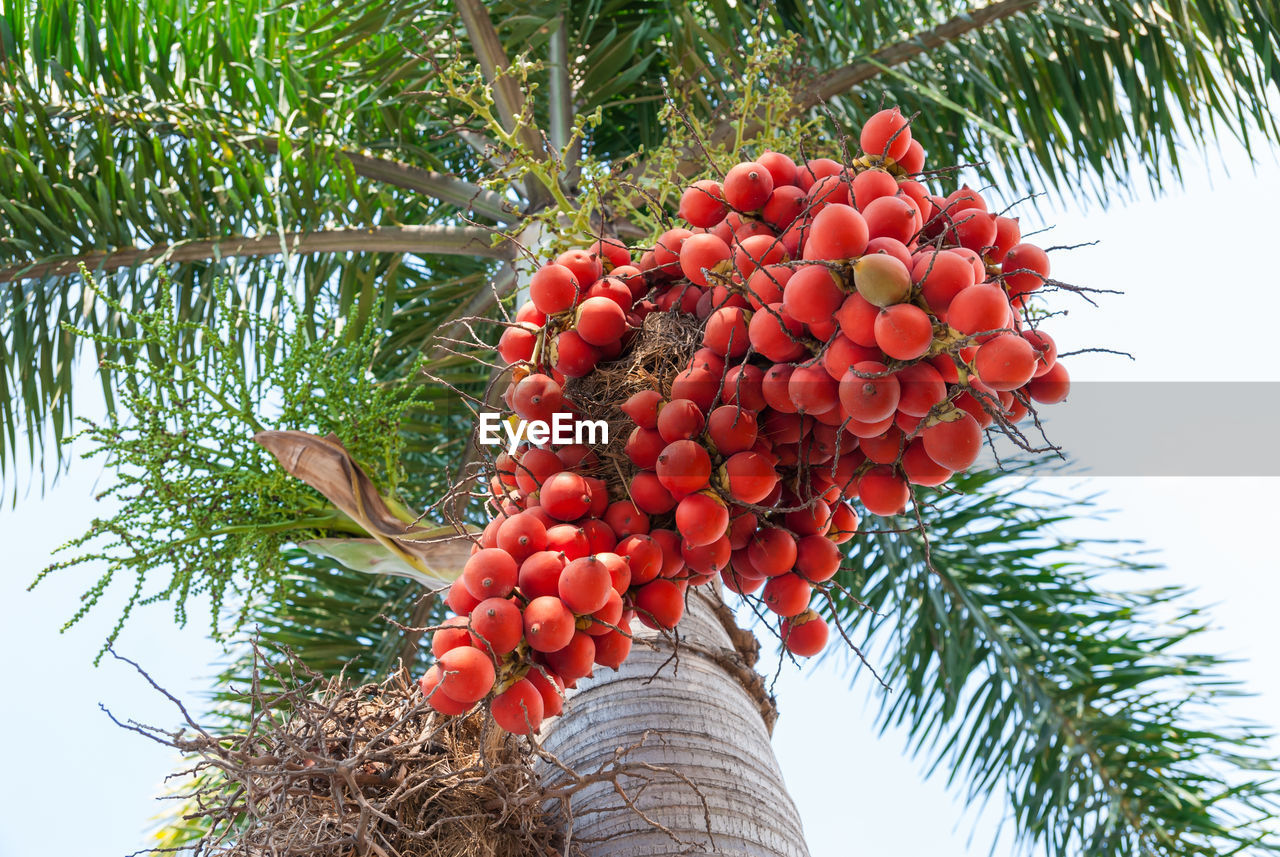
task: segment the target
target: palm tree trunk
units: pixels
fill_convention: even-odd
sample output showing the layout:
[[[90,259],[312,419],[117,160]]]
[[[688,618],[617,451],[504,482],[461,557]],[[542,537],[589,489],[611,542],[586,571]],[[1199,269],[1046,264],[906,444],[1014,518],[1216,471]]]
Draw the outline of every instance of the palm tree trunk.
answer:
[[[609,766],[623,748],[630,748],[621,764],[631,772],[585,786],[572,795],[566,835],[590,857],[655,857],[698,852],[734,857],[808,857],[799,815],[784,785],[761,706],[735,674],[744,672],[727,659],[737,656],[730,634],[715,612],[717,594],[691,589],[678,645],[644,628],[637,631],[633,652],[618,672],[600,668],[592,679],[582,680],[566,701],[563,715],[544,724],[542,746],[566,768],[586,776]],[[567,778],[562,769],[546,764],[541,773],[548,788],[563,787]]]

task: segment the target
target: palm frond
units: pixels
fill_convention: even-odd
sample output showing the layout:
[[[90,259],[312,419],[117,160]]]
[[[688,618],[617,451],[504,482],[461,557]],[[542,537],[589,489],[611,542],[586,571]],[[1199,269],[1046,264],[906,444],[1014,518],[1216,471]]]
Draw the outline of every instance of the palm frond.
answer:
[[[1252,725],[1224,721],[1220,701],[1243,690],[1224,675],[1222,659],[1194,651],[1194,642],[1207,620],[1179,587],[1121,588],[1152,567],[1114,555],[1114,546],[1059,538],[1054,525],[1089,512],[1088,506],[1018,488],[1017,481],[994,472],[971,474],[956,482],[956,493],[929,498],[921,516],[929,534],[876,532],[857,538],[850,565],[837,577],[850,591],[832,599],[830,613],[882,655],[883,677],[892,689],[878,712],[882,727],[905,727],[914,751],[926,757],[971,804],[1007,796],[1015,839],[1030,853],[1132,855],[1212,855],[1280,852],[1280,839],[1266,829],[1280,808],[1267,735]]]

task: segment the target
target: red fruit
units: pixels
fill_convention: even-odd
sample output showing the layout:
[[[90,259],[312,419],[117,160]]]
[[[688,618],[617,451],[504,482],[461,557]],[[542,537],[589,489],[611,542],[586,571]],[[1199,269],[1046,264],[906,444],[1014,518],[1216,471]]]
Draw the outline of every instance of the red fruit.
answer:
[[[808,191],[806,199],[808,212],[817,213],[830,204],[852,205],[852,199],[849,181],[846,174],[842,174],[827,176],[818,179]]]
[[[966,185],[946,197],[945,206],[953,218],[957,217],[960,213],[971,210],[986,212],[989,208],[980,193]]]
[[[961,412],[961,418],[935,424],[925,429],[921,435],[925,451],[931,459],[940,465],[954,471],[963,471],[973,464],[981,451],[982,443],[982,430],[975,419],[966,412]]]
[[[900,412],[912,417],[925,417],[935,405],[945,400],[947,392],[946,385],[941,374],[929,363],[917,363],[900,369],[896,374],[899,382],[901,392],[897,408]]]
[[[674,399],[661,408],[657,422],[657,430],[665,442],[670,443],[683,439],[692,438],[702,433],[705,423],[704,415],[697,405],[687,399]]]
[[[716,226],[730,210],[725,202],[721,185],[717,182],[710,180],[702,180],[692,183],[682,194],[677,215],[695,227],[708,228]]]
[[[975,356],[973,366],[980,379],[995,391],[1012,391],[1022,386],[1032,378],[1037,369],[1037,355],[1032,343],[1022,336],[1013,334],[1004,334],[991,339],[979,347]]]
[[[1044,374],[1033,379],[1028,386],[1028,391],[1032,399],[1043,404],[1056,404],[1066,399],[1070,389],[1070,378],[1066,369],[1060,362],[1056,362]]]
[[[838,572],[841,561],[841,554],[835,542],[825,535],[815,535],[802,536],[796,543],[797,553],[795,564],[795,572],[810,582],[818,583],[830,580]],[[836,521],[834,512],[831,521]]]
[[[633,477],[629,487],[630,497],[640,510],[649,515],[661,515],[675,507],[676,501],[658,479],[655,472],[644,470],[636,473]]]
[[[901,466],[906,477],[911,484],[929,487],[935,487],[943,484],[953,475],[951,471],[934,461],[928,454],[921,439],[916,438],[910,441],[902,455]]]
[[[904,243],[896,239],[888,237],[874,237],[869,240],[866,251],[867,255],[877,254],[891,256],[902,264],[909,272],[913,265],[912,254]]]
[[[563,705],[564,684],[560,677],[535,665],[525,674],[525,679],[537,689],[542,699],[544,717],[556,716],[562,712]]]
[[[674,530],[664,529],[655,529],[649,534],[660,550],[660,565],[659,576],[666,578],[675,578],[684,570],[684,564],[681,553],[681,538]]]
[[[517,680],[506,690],[496,696],[489,707],[496,724],[509,733],[523,735],[537,732],[541,725],[545,709],[543,695],[528,678]]]
[[[636,534],[623,538],[616,547],[617,554],[627,560],[631,576],[630,581],[632,585],[642,585],[656,578],[663,569],[664,550],[652,535]]]
[[[548,376],[539,372],[527,376],[516,384],[511,395],[511,403],[517,414],[525,420],[539,420],[550,423],[555,413],[562,411],[564,404],[564,398],[561,386]]]
[[[813,499],[803,508],[785,513],[784,522],[787,528],[797,536],[824,535],[830,526],[830,510],[826,503],[819,499]]]
[[[920,226],[920,218],[917,206],[912,201],[896,196],[884,196],[869,203],[862,211],[871,238],[892,238],[905,245],[911,242]]]
[[[624,608],[622,598],[616,586],[609,591],[608,599],[603,607],[591,614],[592,624],[585,629],[585,633],[594,636],[602,636],[611,630],[610,626],[617,627],[621,619]],[[625,561],[619,560],[619,564],[625,569]]]
[[[1036,367],[1033,377],[1039,377],[1043,375],[1055,364],[1057,356],[1057,346],[1053,339],[1044,331],[1033,329],[1029,329],[1022,332],[1021,336],[1030,343],[1037,356]]]
[[[844,414],[854,420],[866,423],[874,423],[892,416],[899,404],[900,390],[898,378],[894,375],[880,375],[888,370],[882,363],[865,361],[856,364],[849,369],[839,383],[839,397]]]
[[[830,204],[814,217],[809,235],[804,247],[803,256],[804,260],[840,260],[853,259],[862,255],[869,239],[868,227],[862,215],[851,206],[840,204]]]
[[[743,575],[733,567],[721,570],[721,578],[725,588],[740,595],[751,594],[764,585],[767,579],[760,577],[748,577]],[[738,559],[733,559],[732,563],[737,563]]]
[[[772,362],[779,363],[795,360],[807,352],[803,343],[803,328],[800,322],[784,312],[784,304],[779,302],[764,306],[753,314],[750,320],[748,330],[750,343],[755,350]]]
[[[471,594],[464,581],[461,577],[452,583],[445,599],[446,605],[456,614],[463,616],[468,615],[473,608],[482,600]]]
[[[470,641],[471,645],[496,657],[506,654],[514,650],[523,638],[523,622],[520,610],[512,601],[501,598],[491,598],[480,602],[470,615],[471,630]]]
[[[694,233],[684,228],[675,228],[663,233],[658,239],[653,251],[653,264],[660,269],[666,269],[672,273],[678,268],[679,254],[684,241]]]
[[[871,169],[860,172],[852,181],[852,189],[855,205],[860,211],[864,211],[871,202],[880,198],[892,197],[898,192],[898,183],[894,176],[885,170],[879,169]]]
[[[545,596],[557,596],[559,577],[565,565],[565,557],[559,552],[543,550],[531,555],[519,566],[518,585],[523,596],[530,599]]]
[[[1018,219],[1001,216],[996,216],[996,237],[993,248],[986,254],[993,263],[1000,263],[1007,255],[1010,249],[1019,243],[1021,238],[1021,232]]]
[[[642,390],[630,396],[621,408],[636,425],[645,428],[656,428],[659,406],[663,400],[661,394],[654,390]]]
[[[909,174],[918,174],[923,170],[925,161],[925,153],[920,143],[913,139],[907,152],[902,157],[897,159],[899,167]]]
[[[752,412],[733,405],[723,405],[713,410],[707,420],[707,434],[719,455],[725,457],[750,448],[755,442],[757,435],[757,420]]]
[[[797,555],[797,546],[793,537],[786,531],[777,527],[764,527],[757,531],[747,548],[747,556],[752,566],[759,574],[769,577],[776,577],[786,574],[794,568]]]
[[[576,631],[567,646],[560,650],[547,654],[547,664],[567,683],[572,685],[577,679],[589,677],[591,673],[591,667],[595,662],[595,642],[589,633],[582,631]]]
[[[795,574],[786,574],[770,579],[765,585],[762,595],[762,599],[767,607],[776,614],[783,616],[795,616],[807,608],[812,594],[812,586],[802,578]]]
[[[1032,244],[1021,243],[1010,248],[1003,259],[1001,268],[1003,282],[1012,297],[1032,292],[1040,288],[1049,275],[1050,267],[1049,259],[1044,250]]]
[[[471,637],[467,627],[468,619],[463,616],[453,616],[446,620],[443,626],[433,632],[431,640],[431,650],[434,657],[438,658],[446,652],[457,647],[471,644]]]
[[[870,360],[876,360],[884,355],[876,348],[866,348],[855,343],[843,334],[837,334],[827,346],[822,355],[822,366],[835,381],[841,380],[850,366]]]
[[[733,246],[733,267],[743,279],[748,278],[759,269],[784,261],[789,257],[785,244],[778,238],[770,234],[743,235],[739,233],[735,235]]]
[[[828,158],[819,158],[806,161],[798,167],[798,185],[807,192],[820,179],[825,176],[843,173],[847,170],[843,164]]]
[[[526,512],[522,512],[503,520],[497,530],[495,546],[510,555],[515,562],[521,563],[529,556],[546,548],[546,527],[537,517]]]
[[[963,258],[954,252],[942,251],[924,254],[916,262],[912,270],[912,279],[918,285],[931,311],[940,316],[946,313],[955,297],[975,282],[973,267]]]
[[[563,252],[556,258],[555,263],[570,269],[579,284],[585,288],[603,275],[603,266],[598,255],[583,249],[574,249]]]
[[[750,304],[753,309],[758,309],[764,306],[782,301],[784,288],[793,274],[793,269],[770,265],[757,270],[745,279],[745,286]]]
[[[842,503],[834,507],[832,517],[832,526],[826,537],[838,545],[849,541],[856,533],[860,522],[856,512],[847,504]]]
[[[903,448],[903,431],[896,426],[892,425],[884,432],[876,436],[861,438],[858,447],[864,454],[868,460],[878,464],[888,464],[897,463]]]
[[[614,277],[609,277],[599,281],[591,286],[586,293],[587,299],[598,297],[605,298],[615,303],[624,313],[628,312],[632,309],[634,298],[630,289],[621,279]]]
[[[440,657],[439,664],[441,674],[438,689],[456,701],[466,703],[473,703],[485,697],[493,687],[495,676],[495,671],[491,657],[479,649],[469,646],[452,649]]]
[[[608,593],[612,590],[611,579],[608,567],[594,556],[588,556],[574,560],[566,565],[559,578],[558,589],[560,600],[576,615],[588,615],[603,607],[608,599]],[[557,670],[564,678],[570,678],[561,671]]]
[[[634,592],[633,601],[639,619],[649,627],[667,629],[674,628],[684,614],[684,600],[682,590],[672,581],[664,579],[656,579],[642,586]]]
[[[705,545],[696,546],[686,542],[681,545],[681,553],[685,563],[690,570],[699,574],[708,575],[720,572],[727,567],[730,561],[732,550],[729,539],[725,536],[721,537]]]
[[[579,296],[579,281],[568,267],[558,264],[550,264],[540,268],[530,277],[529,288],[530,298],[537,310],[548,316],[567,311],[575,305]]]
[[[506,327],[500,339],[497,348],[499,354],[507,364],[523,363],[531,360],[537,338],[536,328],[524,325]]]
[[[798,321],[808,324],[818,323],[830,319],[840,308],[846,297],[841,288],[841,281],[833,271],[823,266],[814,265],[797,268],[784,288],[783,310]]]
[[[705,286],[709,284],[706,271],[712,271],[729,260],[732,255],[728,244],[714,234],[704,233],[691,236],[683,242],[680,253],[680,269],[690,281],[700,286]]]
[[[628,266],[631,262],[631,255],[625,244],[615,237],[606,236],[599,239],[592,245],[589,252],[602,262],[607,263],[607,267],[611,270],[618,267]]]
[[[964,248],[977,253],[982,253],[996,241],[997,228],[994,216],[982,210],[971,209],[953,214],[945,239],[949,243],[958,244]]]
[[[671,384],[671,399],[690,399],[704,412],[709,411],[714,403],[719,391],[722,376],[707,368],[695,365],[677,374]]]
[[[648,428],[636,427],[631,433],[624,447],[624,452],[637,467],[644,469],[651,469],[655,467],[658,457],[667,445],[656,428]]]
[[[787,155],[771,151],[765,151],[755,161],[770,172],[774,182],[775,191],[783,186],[795,185],[798,179],[798,171],[795,162]]]
[[[627,559],[611,551],[601,551],[594,556],[607,567],[613,590],[619,594],[624,594],[630,585],[631,577],[631,571]]]
[[[575,631],[575,616],[557,596],[543,596],[532,599],[524,610],[524,624],[525,638],[533,650],[546,653],[556,651],[568,645]]]
[[[840,405],[839,386],[821,364],[796,367],[791,374],[788,384],[788,393],[798,413],[825,413]]]
[[[516,584],[518,575],[518,569],[515,559],[505,551],[497,548],[480,549],[466,561],[460,579],[470,594],[478,600],[509,595]]]
[[[908,361],[923,356],[928,350],[932,342],[933,333],[932,324],[928,314],[913,304],[897,304],[884,308],[878,315],[875,324],[875,335],[877,344],[886,355],[899,360]]]
[[[583,377],[591,372],[600,360],[601,354],[595,347],[589,343],[575,330],[566,330],[558,335],[552,344],[551,357],[555,370],[568,377]]]
[[[783,621],[781,635],[784,647],[792,654],[803,657],[811,657],[822,651],[828,641],[829,630],[824,620],[814,610],[806,610]]]
[[[575,329],[586,343],[596,346],[605,346],[618,340],[627,329],[627,324],[624,309],[608,297],[588,297],[582,302],[576,313]]]
[[[724,179],[723,188],[724,199],[734,208],[742,212],[753,212],[763,207],[773,190],[774,183],[772,173],[757,162],[744,162],[736,165],[729,170]]]
[[[956,330],[962,333],[972,335],[1006,328],[1010,320],[1010,306],[1004,291],[1000,287],[989,284],[979,284],[965,289],[956,296],[947,310],[947,323]]]
[[[732,454],[724,464],[725,478],[729,494],[734,501],[741,503],[755,504],[765,499],[774,488],[778,480],[778,475],[771,460],[761,453],[749,450]]]
[[[574,633],[568,645],[554,652],[546,654],[545,659],[549,667],[571,685],[579,679],[590,676],[595,658],[595,643],[591,635],[579,630]]]
[[[749,411],[757,412],[767,406],[762,391],[763,372],[758,366],[748,365],[731,367],[725,372],[723,388],[723,400],[728,404],[737,405]]]
[[[761,387],[763,397],[767,405],[778,413],[795,413],[797,408],[791,400],[789,389],[790,379],[796,368],[794,365],[782,363],[770,366],[763,376]]]
[[[649,517],[632,502],[628,500],[623,500],[612,503],[605,512],[604,520],[619,538],[635,534],[643,534],[649,532],[650,524]]]
[[[541,488],[539,504],[553,517],[561,521],[573,521],[585,515],[590,507],[592,499],[591,490],[584,478],[578,474],[568,471],[562,471],[546,479]]]
[[[676,441],[668,445],[658,457],[656,471],[658,478],[677,500],[702,489],[707,485],[711,472],[711,463],[707,451],[695,442],[687,439]]]
[[[684,497],[677,506],[675,516],[676,527],[687,543],[696,547],[711,544],[724,536],[729,524],[728,510],[724,503],[706,493],[695,493]]]
[[[807,194],[799,188],[794,186],[781,186],[776,188],[761,211],[760,216],[764,221],[775,229],[781,231],[787,229],[804,211],[807,205]]]
[[[595,638],[595,662],[600,665],[608,667],[616,671],[627,658],[631,650],[632,640],[629,635],[613,630],[609,630],[604,634]]]
[[[557,456],[549,450],[531,448],[525,450],[518,459],[515,466],[515,475],[517,486],[526,493],[532,493],[538,490],[546,480],[563,469],[563,464]]]
[[[854,343],[863,347],[875,348],[876,344],[874,333],[874,324],[880,308],[870,302],[860,294],[855,293],[848,296],[834,316],[843,334]]]
[[[908,119],[902,115],[896,106],[878,112],[868,119],[862,127],[859,140],[862,150],[872,156],[889,158],[897,161],[907,155],[910,149],[912,140]]]
[[[865,472],[858,480],[859,497],[867,511],[875,515],[886,516],[896,515],[904,511],[910,499],[910,489],[908,483],[888,466],[880,465]]]
[[[440,666],[431,666],[419,681],[419,686],[423,695],[434,710],[447,715],[460,715],[465,713],[475,704],[460,702],[453,699],[443,692],[439,687],[442,676]]]
[[[549,527],[547,531],[547,547],[549,551],[561,553],[570,561],[590,554],[591,550],[590,543],[585,531],[582,527],[565,523]]]
[[[750,345],[748,332],[751,313],[738,307],[725,306],[714,310],[708,317],[704,329],[703,344],[719,355],[736,358],[745,355]]]
[[[556,449],[555,453],[565,469],[578,469],[590,467],[598,463],[598,459],[592,449],[585,444],[567,444]]]

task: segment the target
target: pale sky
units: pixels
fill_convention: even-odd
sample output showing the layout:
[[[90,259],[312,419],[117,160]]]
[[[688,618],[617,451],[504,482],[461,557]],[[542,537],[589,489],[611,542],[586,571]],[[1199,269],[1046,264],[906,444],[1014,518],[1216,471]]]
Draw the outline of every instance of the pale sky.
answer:
[[[105,513],[91,497],[106,484],[98,461],[79,462],[44,498],[34,489],[13,509],[0,510],[0,540],[10,558],[0,591],[0,639],[11,654],[0,732],[7,736],[6,777],[0,780],[0,857],[46,853],[51,831],[62,854],[125,855],[142,848],[148,819],[162,808],[153,799],[177,760],[169,751],[113,726],[97,706],[104,703],[120,717],[176,726],[178,714],[125,666],[108,661],[95,670],[89,662],[114,621],[124,587],[67,635],[57,631],[99,572],[85,568],[63,573],[31,594],[23,591],[57,545],[83,532],[93,516]],[[1187,175],[1187,187],[1155,199],[1141,189],[1133,202],[1059,213],[1046,244],[1070,244],[1098,239],[1101,245],[1053,255],[1054,274],[1067,281],[1126,292],[1120,297],[1105,296],[1098,310],[1078,302],[1049,328],[1063,350],[1100,346],[1131,351],[1137,362],[1091,354],[1069,362],[1074,380],[1197,381],[1244,380],[1280,382],[1280,363],[1274,358],[1274,324],[1280,316],[1280,267],[1273,263],[1274,200],[1280,189],[1280,171],[1271,152],[1254,172],[1240,149],[1229,146],[1221,162]],[[775,747],[804,821],[813,857],[951,857],[989,854],[998,805],[975,823],[937,778],[922,783],[924,761],[906,758],[901,734],[874,735],[872,688],[864,676],[854,684],[832,664],[807,671],[783,669]],[[1053,486],[1085,494],[1103,492],[1102,506],[1116,510],[1104,521],[1074,521],[1069,533],[1141,540],[1168,567],[1150,582],[1194,585],[1220,627],[1200,644],[1245,660],[1232,668],[1259,696],[1224,702],[1223,712],[1280,726],[1280,669],[1276,669],[1274,615],[1280,596],[1280,566],[1272,543],[1280,480],[1260,478],[1091,477]],[[120,638],[118,650],[142,662],[159,682],[199,708],[219,654],[198,611],[186,629],[175,629],[167,607],[138,610]],[[1143,432],[1139,415],[1126,415],[1114,430]],[[1027,210],[1024,226],[1049,217]],[[1224,438],[1204,437],[1205,454]],[[1230,443],[1263,443],[1256,437],[1224,439]],[[74,795],[75,812],[68,816],[66,794]]]

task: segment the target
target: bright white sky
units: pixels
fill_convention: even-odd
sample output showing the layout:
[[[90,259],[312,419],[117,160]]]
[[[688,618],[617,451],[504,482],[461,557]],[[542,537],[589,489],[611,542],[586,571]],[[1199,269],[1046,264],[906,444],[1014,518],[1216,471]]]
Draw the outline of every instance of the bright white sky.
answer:
[[[124,855],[143,847],[147,818],[162,809],[153,799],[177,760],[169,751],[112,725],[97,704],[109,706],[119,717],[176,727],[178,714],[125,665],[109,662],[94,670],[89,663],[116,615],[122,591],[66,636],[56,632],[98,573],[90,568],[62,574],[31,594],[23,591],[57,545],[83,532],[99,509],[91,497],[106,484],[98,461],[81,462],[44,498],[34,490],[14,509],[0,510],[0,544],[6,545],[7,571],[0,586],[0,650],[10,652],[0,730],[6,737],[6,777],[0,779],[0,857],[42,853],[53,830],[63,853]],[[1280,318],[1280,268],[1274,264],[1274,199],[1280,190],[1280,169],[1272,152],[1254,171],[1240,149],[1232,147],[1206,169],[1188,172],[1186,188],[1155,199],[1142,190],[1131,203],[1062,213],[1047,244],[1067,244],[1100,239],[1101,245],[1054,255],[1055,274],[1066,281],[1126,291],[1095,310],[1082,304],[1048,327],[1064,350],[1098,345],[1132,351],[1138,362],[1102,356],[1077,357],[1069,363],[1075,380],[1280,380],[1273,348],[1275,319]],[[901,734],[873,734],[874,693],[869,680],[851,682],[832,665],[805,672],[786,670],[778,685],[781,713],[774,740],[786,778],[803,817],[813,857],[923,857],[989,854],[999,808],[974,821],[940,780],[921,782],[924,761],[906,758]],[[1224,702],[1223,715],[1250,717],[1280,728],[1280,672],[1275,665],[1275,605],[1280,602],[1280,566],[1275,553],[1276,478],[1084,478],[1069,484],[1082,495],[1104,491],[1103,506],[1117,510],[1105,521],[1075,522],[1072,533],[1141,540],[1169,567],[1157,580],[1199,587],[1199,601],[1217,605],[1213,614],[1221,628],[1200,643],[1245,660],[1233,669],[1260,696]],[[142,662],[157,680],[198,709],[219,654],[198,614],[185,630],[176,629],[166,608],[140,610],[127,627],[117,649]],[[1204,438],[1206,453],[1217,443],[1262,443],[1264,438]],[[77,798],[73,824],[60,798],[71,785]],[[992,852],[998,857],[1013,853],[1003,843]],[[96,386],[86,375],[81,391]],[[1039,219],[1028,210],[1024,225]],[[1118,430],[1142,431],[1139,423]]]

